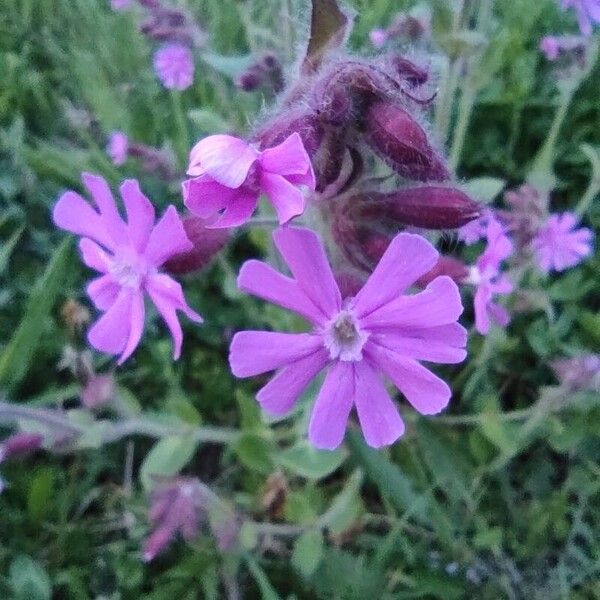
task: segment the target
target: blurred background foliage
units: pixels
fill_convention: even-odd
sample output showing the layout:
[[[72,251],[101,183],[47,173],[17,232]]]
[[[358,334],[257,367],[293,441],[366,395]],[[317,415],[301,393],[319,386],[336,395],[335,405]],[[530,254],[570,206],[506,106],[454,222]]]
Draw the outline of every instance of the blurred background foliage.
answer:
[[[189,303],[208,317],[204,327],[188,327],[183,358],[173,365],[164,331],[154,323],[132,361],[117,374],[120,391],[137,411],[160,413],[193,424],[206,423],[241,427],[245,434],[235,446],[176,449],[166,472],[179,470],[199,476],[260,521],[268,518],[263,498],[269,475],[280,469],[288,481],[279,518],[306,528],[298,539],[279,539],[258,557],[252,531],[244,531],[240,555],[221,557],[207,536],[190,545],[179,542],[149,566],[141,561],[139,547],[147,532],[144,486],[123,481],[127,442],[62,456],[39,454],[23,463],[7,464],[1,469],[10,486],[0,497],[0,597],[33,600],[48,598],[221,598],[225,593],[219,581],[236,581],[246,598],[600,598],[600,408],[597,395],[563,398],[557,410],[526,412],[556,382],[548,364],[553,357],[600,350],[600,255],[546,284],[553,315],[540,311],[517,316],[507,332],[471,339],[469,362],[461,369],[448,370],[454,392],[448,418],[425,420],[407,412],[408,434],[388,451],[374,452],[352,433],[339,455],[315,456],[300,443],[278,449],[303,435],[304,422],[272,428],[263,423],[253,398],[256,382],[236,382],[225,367],[230,333],[243,326],[290,327],[282,313],[237,293],[234,276],[242,259],[265,251],[265,234],[243,234],[207,272],[187,285]],[[178,97],[161,88],[151,69],[152,46],[137,32],[135,11],[113,12],[103,0],[2,0],[0,7],[0,385],[13,401],[38,406],[73,402],[79,390],[70,376],[56,367],[68,338],[59,309],[69,297],[85,302],[82,289],[88,275],[75,256],[74,248],[50,223],[50,208],[61,190],[79,186],[80,171],[100,172],[115,186],[125,177],[136,177],[157,206],[180,202],[179,185],[166,183],[131,160],[121,170],[114,167],[104,152],[108,132],[120,128],[136,141],[162,148],[176,156],[183,174],[185,148],[201,136],[224,131],[246,132],[268,108],[269,98],[236,89],[231,78],[247,65],[251,54],[268,48],[290,63],[306,29],[301,0],[181,0],[209,36],[206,48],[197,54],[195,85]],[[495,177],[508,186],[521,183],[550,126],[559,100],[554,78],[537,47],[542,35],[574,29],[576,23],[551,0],[497,0],[485,59],[488,75],[477,95],[458,170],[460,178]],[[573,207],[587,186],[591,169],[580,143],[600,147],[599,64],[576,93],[558,142],[553,207]],[[354,0],[358,18],[350,43],[355,53],[372,53],[367,33],[413,3],[387,0]],[[136,473],[153,443],[136,438],[134,462]],[[598,231],[600,212],[597,202],[588,219]],[[96,356],[98,369],[109,364]]]

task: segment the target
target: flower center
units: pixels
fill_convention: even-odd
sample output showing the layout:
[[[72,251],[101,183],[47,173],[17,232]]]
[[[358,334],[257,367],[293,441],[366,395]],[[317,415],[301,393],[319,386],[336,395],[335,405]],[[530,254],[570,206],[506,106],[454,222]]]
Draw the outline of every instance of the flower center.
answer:
[[[110,273],[119,286],[134,289],[136,290],[140,288],[149,270],[149,266],[143,258],[132,252],[123,251],[116,254],[110,268]]]
[[[324,335],[324,342],[325,346],[329,351],[331,358],[344,361],[358,361],[362,360],[362,350],[368,338],[369,334],[361,330],[358,320],[352,311],[348,309],[344,309],[330,321],[325,330]]]

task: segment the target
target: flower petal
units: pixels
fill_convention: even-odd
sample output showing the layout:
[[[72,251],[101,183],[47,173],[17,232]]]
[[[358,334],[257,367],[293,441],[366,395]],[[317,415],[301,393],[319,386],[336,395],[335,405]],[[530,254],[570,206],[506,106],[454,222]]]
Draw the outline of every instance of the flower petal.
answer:
[[[164,274],[157,274],[150,277],[146,284],[147,291],[161,316],[165,322],[171,334],[173,341],[173,356],[174,360],[178,360],[180,356],[183,339],[183,332],[176,311],[181,310],[190,320],[201,323],[203,321],[202,317],[190,308],[186,301],[180,284],[170,277]]]
[[[99,210],[107,231],[111,237],[115,244],[120,244],[126,239],[128,234],[126,226],[119,213],[111,191],[105,179],[99,176],[84,172],[81,176],[84,184],[90,193]]]
[[[281,274],[265,263],[257,260],[249,260],[243,264],[238,277],[237,283],[240,290],[295,312],[315,324],[323,323],[323,316],[313,303],[299,287],[296,281]]]
[[[355,363],[355,402],[359,419],[364,436],[369,446],[377,448],[394,443],[403,434],[405,429],[403,421],[396,407],[376,373],[365,361]]]
[[[398,297],[411,285],[418,279],[433,268],[439,256],[434,247],[422,237],[414,234],[400,233],[392,241],[373,272],[363,287],[356,296],[355,309],[358,316],[363,317],[369,314]]]
[[[361,320],[362,326],[371,331],[385,332],[408,327],[430,327],[449,324],[455,322],[462,313],[463,308],[459,290],[455,282],[449,276],[440,276],[435,279],[421,292],[413,295],[401,296],[369,314]]]
[[[325,349],[321,349],[288,365],[279,371],[257,394],[257,400],[267,413],[278,416],[284,415],[290,411],[298,398],[310,383],[327,364],[329,360],[329,356]]]
[[[296,131],[288,137],[288,138],[278,145],[263,151],[259,159],[262,169],[270,173],[284,176],[293,175],[303,175],[307,173],[311,166],[311,161],[306,151],[300,135]]]
[[[129,334],[127,342],[118,360],[118,364],[122,365],[131,355],[137,347],[141,339],[144,327],[145,310],[144,303],[144,297],[142,293],[137,293],[132,295],[131,306],[129,315],[130,319]]]
[[[273,237],[276,246],[288,265],[300,288],[311,300],[316,307],[320,310],[325,318],[330,318],[341,309],[341,295],[323,248],[316,234],[308,229],[291,227],[274,230]]]
[[[120,354],[125,347],[129,338],[131,323],[131,317],[133,294],[130,290],[121,290],[113,304],[91,328],[88,334],[88,340],[93,347],[100,351],[112,354]]]
[[[354,363],[340,361],[333,364],[326,375],[325,380],[313,407],[309,425],[309,440],[316,448],[332,450],[338,447],[343,440],[347,425],[348,417],[354,402],[355,386]]]
[[[96,307],[100,310],[105,311],[109,309],[116,301],[121,289],[111,276],[107,275],[103,275],[94,279],[88,284],[86,289],[87,293]]]
[[[210,229],[219,228],[236,227],[241,225],[248,221],[256,208],[258,201],[258,194],[247,188],[241,188],[235,190],[236,196],[230,204],[226,208],[223,214],[214,222],[206,227]]]
[[[101,244],[108,249],[113,249],[115,246],[113,240],[106,230],[105,223],[101,217],[85,199],[78,194],[72,191],[68,191],[61,196],[53,208],[53,220],[56,226],[72,233],[90,238]]]
[[[155,217],[155,211],[153,206],[149,199],[143,194],[137,180],[130,179],[123,182],[120,187],[120,193],[125,205],[127,216],[129,237],[138,252],[144,252],[154,225]]]
[[[307,356],[322,348],[323,344],[320,336],[308,334],[296,334],[262,331],[242,331],[235,334],[231,343],[229,360],[232,371],[235,376],[240,378],[249,377],[278,369]]]
[[[149,262],[156,266],[160,266],[171,257],[184,252],[190,251],[194,247],[188,238],[184,229],[183,224],[174,206],[170,205],[151,232],[144,255]]]
[[[261,173],[261,188],[271,201],[276,210],[279,222],[282,225],[304,212],[305,204],[305,199],[303,193],[296,187],[282,176],[269,173]]]
[[[102,273],[106,273],[109,271],[111,263],[111,259],[105,251],[97,244],[89,238],[82,238],[79,243],[79,248],[85,265]]]
[[[370,341],[365,348],[365,354],[370,362],[378,367],[394,384],[400,390],[415,409],[422,414],[427,415],[438,413],[446,407],[451,397],[451,390],[445,382],[414,360],[399,355],[388,348],[384,348]]]
[[[476,289],[474,300],[475,323],[475,327],[478,332],[483,335],[488,335],[490,328],[490,320],[488,312],[488,306],[492,299],[492,291],[490,285],[487,283],[481,283]]]
[[[190,163],[187,173],[192,176],[207,174],[220,183],[230,188],[239,188],[245,180],[251,167],[260,154],[243,140],[232,136],[224,135],[213,135],[200,140],[192,149],[190,155]]]
[[[196,215],[202,218],[208,218],[230,205],[234,203],[239,196],[239,190],[227,187],[216,181],[206,174],[183,182],[182,187],[184,202],[187,208]]]

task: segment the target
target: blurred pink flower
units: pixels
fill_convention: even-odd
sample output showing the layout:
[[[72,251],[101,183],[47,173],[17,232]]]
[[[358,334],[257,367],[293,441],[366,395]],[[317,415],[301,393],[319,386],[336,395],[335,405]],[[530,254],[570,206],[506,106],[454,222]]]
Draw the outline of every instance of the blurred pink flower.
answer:
[[[154,68],[157,76],[165,87],[169,89],[184,90],[192,85],[194,76],[194,63],[192,51],[186,46],[181,44],[173,43],[164,46],[155,52],[154,59]]]
[[[547,60],[552,61],[556,60],[558,58],[560,50],[560,46],[556,37],[557,36],[546,36],[540,40],[539,47],[540,51],[544,54]]]
[[[303,213],[305,206],[304,196],[299,186],[304,185],[311,189],[315,189],[315,178],[310,159],[298,133],[294,133],[280,144],[261,152],[241,139],[226,135],[214,135],[203,139],[195,145],[190,154],[190,162],[187,173],[194,178],[184,181],[183,192],[185,204],[193,213],[203,218],[207,218],[224,209],[223,215],[209,227],[229,227],[238,226],[249,220],[256,207],[262,191],[274,205],[280,223],[283,224]]]
[[[499,272],[501,264],[513,252],[513,245],[510,239],[506,236],[502,227],[498,221],[492,219],[486,229],[487,246],[484,252],[477,260],[475,265],[470,271],[469,282],[476,286],[474,302],[475,318],[475,327],[480,334],[485,335],[489,332],[492,320],[501,327],[506,327],[510,320],[508,311],[504,307],[492,301],[496,294],[505,295],[513,291],[513,284]]]
[[[122,166],[127,161],[129,146],[128,136],[123,131],[114,131],[110,134],[107,146],[106,151],[115,166]]]
[[[80,393],[81,401],[86,408],[91,409],[97,409],[102,407],[110,401],[114,397],[115,391],[115,381],[112,374],[99,374],[101,375],[92,374]]]
[[[580,30],[583,35],[587,36],[591,35],[594,23],[600,23],[600,0],[561,0],[561,5],[563,9],[574,8],[576,12]]]
[[[388,35],[385,29],[373,29],[369,34],[369,38],[372,44],[376,48],[382,48],[386,43],[388,39]]]
[[[125,10],[130,7],[131,3],[132,0],[111,0],[111,6],[112,10],[118,11]]]
[[[20,432],[9,436],[0,443],[0,463],[7,459],[22,456],[40,448],[44,439],[43,435],[39,433]]]
[[[121,218],[109,187],[103,178],[84,172],[82,179],[100,212],[98,212],[79,194],[69,191],[62,195],[54,207],[53,218],[58,227],[82,236],[79,245],[84,263],[102,274],[88,285],[87,292],[98,309],[105,312],[89,331],[88,338],[91,345],[101,351],[120,356],[118,361],[121,365],[134,351],[142,336],[145,315],[144,294],[148,294],[167,325],[173,338],[175,360],[181,355],[182,331],[176,313],[179,309],[195,322],[201,322],[202,318],[187,305],[180,284],[157,269],[170,258],[191,249],[192,245],[185,233],[181,220],[173,206],[169,206],[161,219],[155,224],[154,206],[142,193],[136,180],[125,180],[120,188],[127,215],[127,223]]]
[[[559,359],[551,363],[551,367],[562,385],[573,391],[580,391],[587,390],[600,392],[600,354],[589,354],[576,357]]]
[[[418,362],[459,363],[465,359],[466,330],[456,321],[463,310],[457,286],[449,277],[438,277],[419,293],[407,296],[403,294],[417,279],[433,268],[439,255],[430,243],[418,235],[402,233],[394,238],[369,279],[356,295],[343,300],[323,248],[316,234],[307,229],[288,227],[273,232],[274,242],[293,274],[293,279],[280,274],[265,263],[251,259],[243,265],[237,281],[240,289],[295,312],[313,324],[312,332],[295,334],[260,331],[242,331],[234,336],[230,350],[230,364],[235,377],[249,377],[277,370],[271,381],[258,392],[257,400],[268,413],[281,416],[289,412],[304,389],[323,370],[327,371],[324,383],[313,406],[309,428],[309,439],[316,448],[334,449],[342,442],[350,410],[355,406],[365,439],[370,446],[379,447],[393,443],[404,433],[404,423],[381,380],[379,372],[389,378],[420,414],[436,414],[445,408],[452,396],[448,385]]]
[[[593,232],[587,228],[581,228],[575,229],[578,223],[577,217],[573,213],[566,212],[561,214],[551,214],[546,222],[537,233],[532,242],[539,268],[542,272],[547,273],[553,270],[560,272],[572,267],[579,263],[592,252]]]

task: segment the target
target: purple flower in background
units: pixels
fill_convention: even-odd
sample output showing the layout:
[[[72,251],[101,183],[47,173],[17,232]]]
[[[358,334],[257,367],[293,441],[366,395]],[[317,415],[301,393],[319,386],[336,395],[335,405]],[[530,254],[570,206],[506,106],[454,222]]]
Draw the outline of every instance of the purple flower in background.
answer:
[[[551,365],[552,369],[563,386],[573,391],[580,391],[587,390],[600,392],[600,354],[589,354],[571,358],[565,358],[554,361]]]
[[[476,288],[474,303],[476,329],[480,334],[485,335],[489,332],[492,320],[501,327],[506,327],[510,320],[508,312],[505,308],[493,301],[495,295],[502,295],[509,294],[513,289],[512,283],[500,273],[500,264],[512,253],[513,245],[498,221],[492,220],[488,225],[486,234],[487,240],[487,246],[484,252],[477,260],[475,265],[471,270],[469,280]]]
[[[127,135],[121,131],[113,131],[109,136],[106,152],[115,166],[122,166],[127,160],[129,148],[129,143]]]
[[[12,435],[5,439],[0,445],[0,463],[7,459],[25,455],[40,448],[42,445],[44,438],[40,433],[35,433],[21,432]]]
[[[576,12],[580,30],[582,35],[589,36],[592,32],[593,23],[600,23],[600,0],[561,0],[561,5],[563,9],[574,8]]]
[[[593,232],[587,228],[576,228],[578,220],[574,214],[566,212],[561,214],[551,214],[545,224],[541,227],[532,241],[532,245],[541,271],[548,274],[552,270],[560,272],[572,267],[579,263],[592,252],[592,246]]]
[[[258,392],[257,400],[268,413],[282,415],[288,413],[309,383],[322,371],[326,371],[324,383],[313,406],[309,428],[309,439],[316,448],[334,449],[342,442],[351,409],[355,407],[366,442],[374,448],[393,443],[404,433],[404,424],[379,375],[388,377],[420,414],[436,414],[445,408],[452,396],[448,385],[418,362],[459,363],[465,359],[466,330],[456,321],[463,310],[457,286],[449,277],[438,277],[420,293],[405,295],[406,290],[435,265],[439,255],[430,243],[418,235],[402,233],[394,238],[369,279],[355,296],[343,299],[318,237],[311,230],[287,227],[273,232],[274,242],[291,271],[294,278],[286,277],[262,262],[251,260],[243,265],[238,280],[239,289],[291,310],[308,320],[314,326],[310,332],[294,334],[262,331],[242,331],[234,336],[230,350],[230,365],[236,377],[249,377],[277,370],[271,381]]]
[[[185,45],[175,43],[166,45],[155,52],[154,59],[154,68],[157,76],[165,87],[169,89],[184,90],[192,85],[194,76],[194,63],[192,51]]]
[[[182,310],[192,321],[201,322],[202,318],[187,305],[180,284],[157,269],[170,258],[193,248],[186,235],[180,218],[174,206],[170,206],[155,226],[155,213],[153,205],[142,193],[136,180],[126,180],[120,188],[127,215],[127,223],[121,218],[109,187],[103,178],[84,172],[82,180],[98,208],[99,213],[79,194],[69,191],[61,196],[54,208],[53,216],[56,226],[83,237],[79,244],[84,264],[102,274],[88,284],[87,292],[98,309],[105,312],[89,331],[88,338],[91,345],[101,351],[120,356],[118,361],[121,365],[133,352],[141,339],[145,318],[144,295],[148,294],[167,325],[173,338],[175,360],[181,355],[182,331],[176,313]]]
[[[560,51],[560,46],[558,40],[556,36],[546,36],[540,40],[539,47],[540,51],[544,54],[547,60],[552,61],[556,60],[558,58]]]
[[[388,35],[385,29],[373,29],[369,34],[369,38],[372,44],[376,48],[382,48],[386,43],[388,39]]]
[[[304,185],[311,189],[315,189],[315,177],[309,157],[298,133],[294,133],[280,144],[261,152],[241,139],[226,135],[215,135],[205,138],[196,144],[190,153],[190,163],[187,173],[194,178],[184,181],[183,192],[185,204],[197,216],[207,218],[223,210],[223,215],[210,227],[228,227],[239,226],[248,220],[256,208],[261,191],[267,196],[275,208],[280,223],[284,224],[294,217],[303,213],[305,206],[305,198],[299,186]]]
[[[487,236],[489,225],[493,222],[502,228],[494,213],[487,208],[478,219],[471,221],[458,229],[458,238],[467,245],[472,245],[483,239]]]
[[[119,11],[125,10],[130,7],[131,3],[131,0],[111,0],[111,6],[112,10]]]

